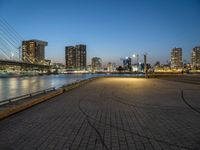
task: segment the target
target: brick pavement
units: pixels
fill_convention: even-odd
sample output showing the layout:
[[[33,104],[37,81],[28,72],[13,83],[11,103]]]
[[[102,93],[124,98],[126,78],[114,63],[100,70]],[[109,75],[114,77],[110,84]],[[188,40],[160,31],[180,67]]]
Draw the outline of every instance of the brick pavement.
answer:
[[[106,150],[115,149],[157,150],[168,149],[174,150],[183,149],[200,149],[200,113],[199,92],[200,86],[190,84],[167,81],[156,79],[116,78],[102,78],[91,82],[83,86],[63,94],[43,103],[9,117],[0,121],[0,150],[23,150],[37,149],[42,150],[50,149],[54,150],[71,149],[102,149]],[[189,107],[186,102],[191,106]]]

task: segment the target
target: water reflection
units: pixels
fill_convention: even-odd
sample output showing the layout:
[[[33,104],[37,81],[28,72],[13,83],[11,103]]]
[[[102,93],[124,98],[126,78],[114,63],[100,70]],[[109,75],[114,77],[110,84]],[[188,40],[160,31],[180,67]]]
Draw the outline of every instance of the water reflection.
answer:
[[[46,89],[51,87],[55,87],[57,88],[62,86],[63,85],[71,83],[76,81],[77,80],[85,79],[93,76],[95,75],[87,74],[72,74],[68,75],[54,75],[42,76],[26,77],[22,77],[4,78],[0,78],[0,100],[8,99],[9,98],[18,96]]]
[[[4,78],[0,78],[0,100],[2,100],[18,96],[34,92],[47,89],[48,88],[54,87],[57,88],[62,86],[76,81],[98,76],[105,76],[105,75],[106,74],[68,74],[66,75],[50,75],[42,76],[26,77],[22,77]],[[134,75],[128,75],[128,74],[125,76],[136,76]],[[109,76],[110,75],[106,75],[107,76]]]

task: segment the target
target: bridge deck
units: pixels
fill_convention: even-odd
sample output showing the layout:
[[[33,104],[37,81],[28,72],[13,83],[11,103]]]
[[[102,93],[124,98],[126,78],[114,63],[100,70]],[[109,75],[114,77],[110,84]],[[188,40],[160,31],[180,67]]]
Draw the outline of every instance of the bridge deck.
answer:
[[[44,68],[48,68],[46,69],[50,68],[50,65],[35,64],[30,63],[26,62],[19,61],[9,60],[1,60],[0,58],[0,66],[5,66],[6,65],[13,66],[28,67],[33,67]]]
[[[0,150],[13,149],[17,150],[28,149],[105,149],[145,149],[149,150],[154,149],[200,149],[200,105],[199,101],[200,93],[199,94],[200,85],[195,85],[156,79],[113,78],[101,78],[57,97],[0,121]]]

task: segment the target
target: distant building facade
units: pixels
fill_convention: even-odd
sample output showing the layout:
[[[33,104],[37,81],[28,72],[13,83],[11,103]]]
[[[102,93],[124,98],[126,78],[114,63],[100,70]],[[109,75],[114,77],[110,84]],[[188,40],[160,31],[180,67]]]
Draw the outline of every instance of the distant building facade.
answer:
[[[48,44],[47,42],[39,40],[30,40],[26,41],[22,41],[22,61],[25,62],[31,63],[34,64],[45,64],[45,46],[49,45]]]
[[[200,45],[199,47],[195,47],[192,49],[191,60],[191,64],[193,69],[200,69]]]
[[[43,64],[46,65],[51,65],[51,60],[49,60],[45,59]]]
[[[171,54],[171,66],[172,68],[177,67],[182,67],[182,63],[183,65],[182,60],[182,48],[173,48]]]
[[[114,63],[109,62],[107,65],[107,71],[110,72],[116,71],[116,64]]]
[[[132,68],[131,63],[131,58],[130,57],[126,57],[123,61],[123,66],[125,70],[129,70],[129,72]]]
[[[102,70],[102,59],[97,57],[93,57],[91,61],[92,72],[93,71],[98,71]]]
[[[91,65],[87,65],[87,71],[91,72],[92,70],[92,69]]]
[[[61,63],[52,63],[51,72],[55,74],[60,73],[64,73],[65,71],[65,65],[64,65]]]
[[[86,45],[85,45],[79,44],[81,45],[71,46],[66,46],[65,49],[65,57],[66,67],[67,69],[78,70],[85,70],[86,68]]]

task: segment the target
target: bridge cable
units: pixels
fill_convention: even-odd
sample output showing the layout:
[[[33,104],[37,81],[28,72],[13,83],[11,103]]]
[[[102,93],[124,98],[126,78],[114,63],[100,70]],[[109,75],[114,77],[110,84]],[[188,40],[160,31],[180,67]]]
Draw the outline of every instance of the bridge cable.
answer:
[[[17,36],[20,41],[23,40],[24,40],[22,36],[7,22],[4,18],[0,16],[0,21],[6,26],[10,33],[11,32],[13,36],[14,34],[16,38]],[[29,55],[26,53],[24,53],[26,57],[27,60],[31,63],[33,62],[29,59]],[[37,57],[36,59],[35,57],[36,62],[39,62]]]

